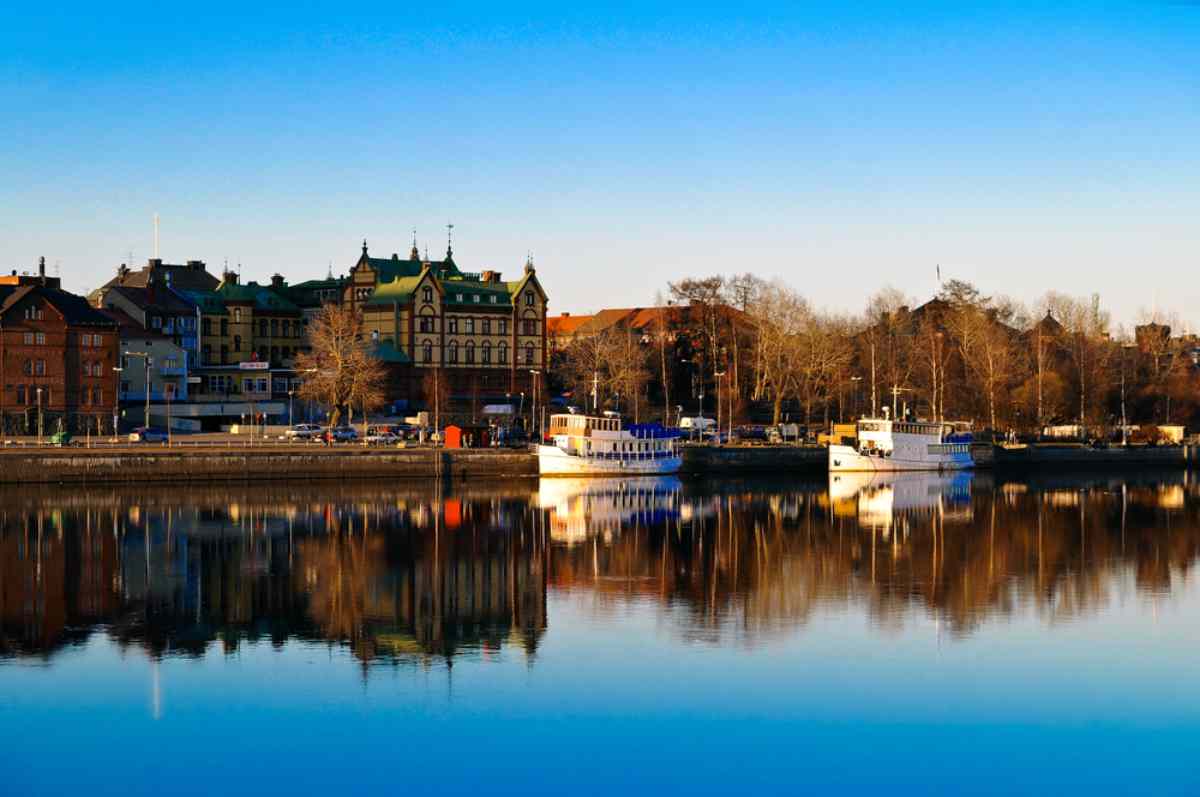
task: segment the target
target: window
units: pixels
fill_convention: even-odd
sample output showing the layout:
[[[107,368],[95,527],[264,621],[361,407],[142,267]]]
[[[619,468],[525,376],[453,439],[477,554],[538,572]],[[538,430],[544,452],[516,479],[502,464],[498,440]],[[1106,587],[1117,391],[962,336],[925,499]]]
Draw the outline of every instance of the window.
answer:
[[[179,367],[177,358],[173,356],[168,356],[170,357],[165,358],[162,367],[168,369],[175,369]]]
[[[270,324],[270,333],[271,337],[277,337],[279,333],[279,323],[277,319],[271,319]]]
[[[429,340],[423,343],[423,363],[432,363],[433,359],[432,350],[432,344]]]
[[[153,316],[151,320],[151,325],[153,329],[161,329],[162,325],[162,318],[157,316]]]
[[[508,360],[508,349],[507,344],[501,343],[498,348],[498,362],[501,364],[507,364]]]
[[[458,363],[458,345],[456,341],[451,341],[448,350],[448,362],[453,363]]]
[[[33,367],[32,360],[28,359],[23,361],[23,366],[22,370],[25,375],[32,375],[33,371]]]
[[[46,341],[45,333],[41,332],[35,333],[36,345],[45,345]]]
[[[228,364],[229,356],[229,347],[226,345],[222,345],[220,349],[220,365]]]
[[[423,288],[423,301],[430,304],[433,300],[433,292],[431,287],[427,286]]]
[[[532,344],[526,344],[525,353],[525,364],[530,365],[534,364],[534,348]]]
[[[179,319],[181,329],[185,331],[194,331],[195,327],[195,318],[188,316]]]
[[[481,321],[482,327],[482,333],[485,335],[491,335],[491,319],[485,319]]]
[[[281,336],[286,338],[290,336],[290,322],[286,319],[281,322]]]
[[[25,345],[34,345],[34,333],[30,332],[26,332],[23,337],[23,341]]]
[[[16,404],[21,405],[26,404],[26,388],[24,384],[16,386]]]
[[[252,353],[256,354],[257,359],[261,361],[268,361],[268,348],[265,346],[260,346],[256,353],[252,348],[251,351]]]
[[[525,302],[526,306],[530,307],[534,306],[535,301],[535,297],[533,291],[528,291],[525,295]]]
[[[258,393],[266,393],[269,391],[268,378],[264,377],[256,378],[256,382],[255,386]]]
[[[283,346],[281,350],[281,355],[283,360],[289,360],[291,357],[291,348],[287,346]]]
[[[462,303],[464,302],[464,294],[460,293],[457,293],[455,298],[457,302]]]
[[[45,361],[41,359],[37,359],[35,363],[35,375],[45,375]]]
[[[457,334],[459,330],[458,319],[454,318],[448,319],[448,332],[451,334]]]
[[[466,334],[475,334],[475,321],[472,317],[465,320],[465,330]]]
[[[120,390],[123,395],[127,395],[130,390],[130,385],[129,381],[122,381],[120,384]]]
[[[421,317],[419,321],[419,331],[423,333],[429,333],[433,332],[433,319],[429,317]]]
[[[227,318],[222,318],[220,321],[220,337],[227,337],[229,333],[229,322]]]
[[[241,352],[241,335],[234,335],[233,352]]]
[[[234,308],[234,323],[241,323],[242,318],[241,317],[241,308]]]
[[[267,337],[267,319],[259,319],[258,328],[258,337]]]
[[[508,334],[508,326],[507,319],[501,319],[498,321],[499,329],[499,334],[504,335]]]
[[[475,293],[472,297],[473,302],[476,303],[480,303],[481,299],[480,295]]]
[[[205,336],[212,336],[212,322],[211,318],[202,318],[202,334]]]
[[[204,364],[212,364],[212,348],[211,344],[204,344],[202,352],[202,360]]]
[[[243,378],[242,383],[242,393],[252,393],[254,390],[254,379],[250,378]]]
[[[279,356],[279,350],[277,346],[270,346],[270,362],[278,362]],[[374,335],[378,333],[373,333]]]
[[[537,334],[537,321],[534,319],[525,319],[523,322],[523,330],[522,334],[531,336]]]
[[[489,300],[491,304],[497,304],[497,295],[493,294],[489,296]]]
[[[475,361],[475,348],[474,343],[469,342],[466,346],[466,356],[465,360],[467,364],[473,364]]]
[[[93,346],[99,347],[103,345],[103,339],[101,335],[95,334],[93,337]]]
[[[92,388],[92,404],[99,405],[103,404],[103,388]]]
[[[482,346],[481,357],[482,364],[491,364],[491,346],[490,342],[484,342]]]

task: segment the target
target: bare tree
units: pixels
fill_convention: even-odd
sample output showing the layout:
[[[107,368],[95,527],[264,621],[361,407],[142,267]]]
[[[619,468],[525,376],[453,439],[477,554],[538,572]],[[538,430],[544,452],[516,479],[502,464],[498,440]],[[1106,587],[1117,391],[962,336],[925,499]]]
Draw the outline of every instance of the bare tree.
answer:
[[[1080,424],[1086,425],[1090,408],[1097,406],[1103,391],[1107,368],[1112,349],[1109,339],[1109,314],[1101,308],[1099,296],[1094,294],[1087,300],[1052,293],[1047,295],[1047,300],[1053,311],[1064,327],[1064,346],[1071,359],[1076,383]]]
[[[306,374],[297,392],[302,398],[331,408],[330,426],[338,426],[344,410],[359,407],[376,406],[386,387],[386,370],[382,363],[370,353],[370,343],[363,341],[361,316],[353,306],[326,304],[308,325],[309,351],[299,354],[296,359],[297,371]]]

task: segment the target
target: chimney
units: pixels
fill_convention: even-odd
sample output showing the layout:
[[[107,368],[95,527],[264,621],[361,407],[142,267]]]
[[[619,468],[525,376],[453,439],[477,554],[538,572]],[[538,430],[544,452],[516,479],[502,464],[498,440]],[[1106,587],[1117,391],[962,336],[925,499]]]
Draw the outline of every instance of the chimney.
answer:
[[[163,262],[161,258],[150,258],[148,261],[148,266],[153,269],[162,266]]]
[[[277,273],[271,276],[271,285],[273,288],[280,289],[284,287],[285,285],[284,277],[281,274]]]
[[[44,286],[46,282],[45,259],[43,255],[42,257],[39,257],[39,278]]]
[[[200,271],[204,270],[205,265],[203,261],[197,260],[188,260],[186,263],[187,268],[190,270]]]
[[[226,269],[222,275],[222,282],[231,285],[238,285],[238,276],[236,272]]]

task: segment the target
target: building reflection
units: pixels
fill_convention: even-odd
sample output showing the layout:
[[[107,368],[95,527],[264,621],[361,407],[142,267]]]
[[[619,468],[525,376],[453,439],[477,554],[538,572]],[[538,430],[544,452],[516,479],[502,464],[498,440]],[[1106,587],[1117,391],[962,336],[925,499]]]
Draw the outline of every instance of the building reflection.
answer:
[[[1058,474],[1023,481],[960,473],[838,478],[809,483],[749,481],[685,482],[672,478],[433,486],[364,485],[220,487],[180,490],[90,490],[30,489],[0,493],[0,656],[46,657],[100,634],[155,657],[235,650],[244,644],[299,642],[337,645],[364,664],[427,664],[508,652],[533,661],[549,625],[548,604],[559,596],[600,617],[618,617],[625,606],[659,612],[670,630],[695,640],[749,642],[798,629],[819,613],[861,611],[881,630],[931,616],[952,634],[968,634],[990,618],[1029,613],[1051,623],[1100,611],[1131,585],[1151,601],[1170,594],[1186,580],[1200,550],[1200,489],[1184,472],[1135,478]]]

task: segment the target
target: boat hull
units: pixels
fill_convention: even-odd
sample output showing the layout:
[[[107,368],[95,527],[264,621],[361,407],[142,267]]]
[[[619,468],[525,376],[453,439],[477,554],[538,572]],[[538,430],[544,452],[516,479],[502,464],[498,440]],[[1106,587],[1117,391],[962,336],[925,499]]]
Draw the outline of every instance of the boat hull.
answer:
[[[831,445],[829,449],[829,472],[880,472],[960,470],[974,468],[974,462],[969,452],[960,454],[949,454],[919,459],[908,459],[894,456],[890,457],[867,456],[860,453],[851,447],[842,445]]]
[[[681,456],[662,457],[647,459],[612,459],[572,455],[555,446],[539,445],[537,451],[540,476],[609,476],[663,474],[677,473],[681,467]]]

